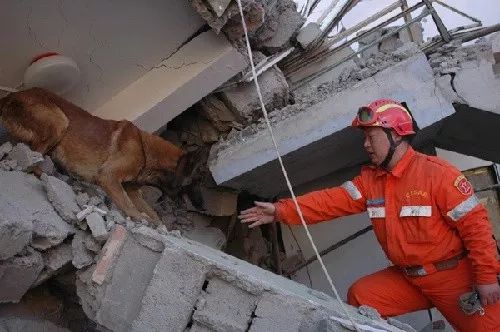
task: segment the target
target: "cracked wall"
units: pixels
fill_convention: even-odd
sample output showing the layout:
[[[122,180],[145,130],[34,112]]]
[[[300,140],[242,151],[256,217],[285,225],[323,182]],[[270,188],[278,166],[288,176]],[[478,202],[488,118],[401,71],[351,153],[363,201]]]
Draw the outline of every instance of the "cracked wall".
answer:
[[[47,0],[42,2],[29,0],[30,1],[1,1],[0,12],[7,13],[0,22],[0,39],[4,44],[4,51],[0,56],[0,85],[16,87],[22,82],[23,75],[33,56],[48,51],[56,51],[73,58],[79,65],[82,77],[80,83],[64,97],[84,108],[92,111],[126,86],[140,77],[174,52],[186,40],[205,23],[187,1],[179,0],[164,1],[158,0],[149,0],[147,6],[131,0],[119,1],[78,0],[72,1]]]

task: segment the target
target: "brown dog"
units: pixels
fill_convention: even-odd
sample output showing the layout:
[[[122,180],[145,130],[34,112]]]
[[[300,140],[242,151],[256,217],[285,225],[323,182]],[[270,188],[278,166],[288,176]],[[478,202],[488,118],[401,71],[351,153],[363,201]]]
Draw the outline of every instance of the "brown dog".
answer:
[[[181,173],[185,152],[169,142],[157,136],[144,132],[128,121],[105,120],[92,115],[60,97],[43,89],[33,88],[28,90],[11,93],[0,101],[0,114],[4,126],[13,139],[27,144],[34,151],[50,155],[56,163],[70,173],[102,187],[117,206],[127,215],[137,220],[145,219],[159,223],[159,218],[155,211],[144,201],[140,189],[141,185],[153,185],[161,189],[172,184]]]

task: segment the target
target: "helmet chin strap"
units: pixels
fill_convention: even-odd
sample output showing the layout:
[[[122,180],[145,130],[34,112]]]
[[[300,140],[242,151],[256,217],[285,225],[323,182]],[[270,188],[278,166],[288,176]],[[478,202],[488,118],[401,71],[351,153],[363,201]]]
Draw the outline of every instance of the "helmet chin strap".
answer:
[[[380,168],[389,169],[387,168],[394,155],[396,148],[401,144],[402,140],[395,142],[393,138],[391,133],[391,129],[387,128],[382,128],[386,134],[390,143],[390,148],[389,146],[388,152],[383,162],[378,166],[382,167]]]

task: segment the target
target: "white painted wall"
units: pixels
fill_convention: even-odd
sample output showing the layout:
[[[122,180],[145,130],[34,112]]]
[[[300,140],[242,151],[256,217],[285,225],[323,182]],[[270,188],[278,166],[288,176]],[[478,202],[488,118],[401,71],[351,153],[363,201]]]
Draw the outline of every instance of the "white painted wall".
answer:
[[[464,155],[459,153],[438,148],[436,148],[437,156],[449,162],[455,166],[461,171],[469,170],[469,169],[492,165],[492,161],[487,161],[471,156]]]
[[[186,0],[146,0],[142,1],[130,0],[74,0],[70,1],[52,0],[27,0],[25,1],[0,1],[0,38],[2,45],[0,55],[0,85],[15,87],[21,83],[23,75],[33,56],[43,52],[55,51],[71,57],[78,63],[82,74],[82,82],[65,97],[88,110],[92,111],[125,87],[143,75],[151,68],[173,53],[180,45],[204,24],[201,18]]]

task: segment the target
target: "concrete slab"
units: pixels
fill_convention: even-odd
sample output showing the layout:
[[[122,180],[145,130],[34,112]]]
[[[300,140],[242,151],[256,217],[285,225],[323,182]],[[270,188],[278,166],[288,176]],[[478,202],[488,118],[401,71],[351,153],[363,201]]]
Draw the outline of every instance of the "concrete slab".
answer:
[[[288,172],[294,185],[301,185],[340,169],[354,166],[367,160],[361,141],[361,133],[349,127],[359,106],[379,98],[392,98],[407,102],[420,128],[424,128],[454,113],[454,109],[437,88],[432,70],[424,54],[420,52],[360,82],[348,89],[330,95],[324,100],[311,106],[306,110],[300,110],[278,119],[274,124],[275,135]],[[257,132],[248,134],[241,140],[230,141],[223,145],[215,145],[212,149],[209,161],[209,167],[216,182],[237,189],[243,189],[263,197],[270,197],[285,191],[285,182],[277,179],[283,178],[276,162],[276,155],[266,127]]]
[[[189,323],[195,305],[204,284],[208,267],[203,261],[196,260],[175,248],[166,248],[163,253],[161,258],[154,270],[152,279],[144,294],[142,301],[142,307],[137,317],[132,325],[132,331],[182,331]]]
[[[0,190],[0,215],[6,220],[11,220],[15,221],[20,220],[31,221],[33,224],[33,235],[31,244],[35,249],[45,250],[60,243],[70,234],[74,233],[72,227],[62,220],[48,200],[44,189],[41,182],[35,176],[16,171],[10,172],[0,171],[0,188],[9,188],[9,190]]]
[[[30,243],[32,238],[33,224],[32,220],[26,219],[15,219],[15,220],[3,218],[0,214],[0,260],[4,260],[9,258],[20,252],[22,249]]]
[[[484,61],[472,61],[462,65],[462,69],[456,73],[454,80],[454,86],[457,93],[468,105],[482,110],[500,114],[500,84],[500,77],[495,75],[492,69],[492,62]]]
[[[13,257],[5,261],[0,262],[0,303],[13,302],[18,302],[34,282],[43,268],[43,262],[41,254],[29,247],[24,255]]]
[[[171,56],[156,66],[142,77],[117,94],[106,103],[95,111],[94,114],[104,118],[117,120],[126,119],[133,122],[142,129],[151,132],[157,131],[168,122],[206,95],[246,67],[244,58],[222,35],[218,36],[211,30],[196,37]]]
[[[202,294],[202,298],[198,301],[197,308],[193,315],[193,320],[198,323],[215,331],[239,331],[244,332],[248,330],[248,326],[252,319],[252,314],[256,307],[257,297],[237,287],[226,281],[216,278],[208,280],[208,287]]]

